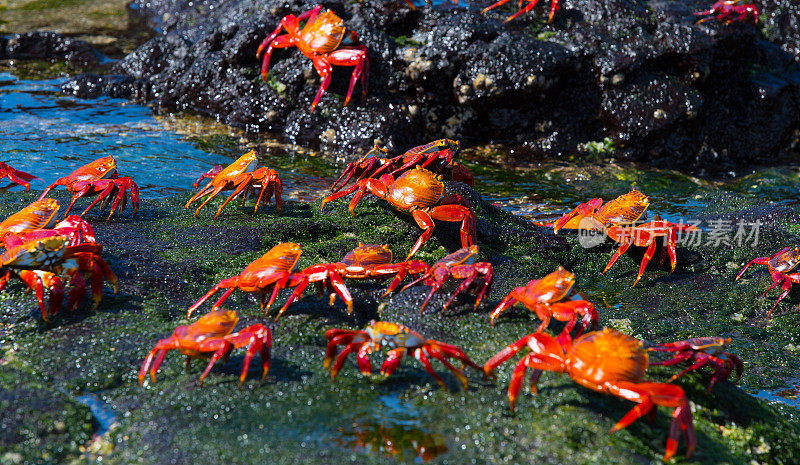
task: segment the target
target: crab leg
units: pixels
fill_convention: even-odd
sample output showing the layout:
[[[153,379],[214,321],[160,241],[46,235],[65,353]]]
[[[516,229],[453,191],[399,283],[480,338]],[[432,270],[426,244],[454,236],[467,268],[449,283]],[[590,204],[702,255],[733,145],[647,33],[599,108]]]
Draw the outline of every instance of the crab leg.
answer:
[[[366,98],[369,69],[369,63],[366,46],[362,45],[357,45],[350,48],[336,50],[325,55],[321,55],[320,61],[325,61],[325,69],[328,73],[326,79],[329,84],[330,81],[331,65],[344,66],[355,66],[351,78],[347,94],[345,99],[344,106],[348,104],[351,98],[356,83],[363,74],[361,81],[362,85],[362,98]],[[318,98],[314,98],[316,103],[312,104],[312,111],[322,94],[326,91],[323,88],[318,94]],[[315,62],[315,66],[322,77],[321,69],[317,67]]]
[[[449,362],[442,353],[438,351],[435,347],[424,347],[423,350],[438,360],[449,370],[450,370],[453,375],[457,377],[462,384],[464,390],[468,390],[468,381],[466,377],[463,372],[459,370],[451,364]]]
[[[220,346],[212,355],[209,362],[200,377],[198,384],[202,386],[204,380],[218,360],[224,356],[228,356],[234,345],[226,341],[219,342],[218,340],[209,344],[201,344],[201,347],[207,349],[218,345]],[[240,384],[246,374],[246,369],[243,368],[242,378]]]
[[[401,347],[389,351],[387,358],[381,367],[381,374],[385,376],[389,376],[394,373],[402,360],[406,353],[406,348]]]
[[[447,385],[439,375],[435,372],[425,351],[421,348],[416,348],[413,352],[413,357],[422,363],[425,369],[437,382],[443,389],[447,389]]]
[[[346,359],[349,354],[359,349],[365,342],[354,342],[347,345],[339,354],[336,360],[331,369],[331,376],[332,380],[335,380],[336,376],[343,366]]]
[[[695,449],[697,442],[689,402],[682,388],[674,385],[659,383],[643,383],[637,384],[623,381],[615,385],[608,386],[610,393],[637,403],[611,430],[612,433],[628,426],[639,418],[645,415],[656,405],[675,408],[672,415],[673,419],[671,424],[664,457],[664,461],[667,461],[676,454],[681,431],[685,435],[687,443],[686,458],[690,457]]]

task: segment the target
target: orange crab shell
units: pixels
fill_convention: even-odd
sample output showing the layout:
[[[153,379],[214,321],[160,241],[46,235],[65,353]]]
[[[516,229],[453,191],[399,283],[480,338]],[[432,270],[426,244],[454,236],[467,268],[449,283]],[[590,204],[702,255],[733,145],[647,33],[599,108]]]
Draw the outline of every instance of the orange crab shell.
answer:
[[[555,229],[577,229],[582,227],[581,222],[586,218],[590,218],[595,228],[600,229],[609,225],[628,225],[633,223],[641,217],[649,206],[649,197],[637,190],[633,190],[606,203],[602,204],[602,199],[594,199],[577,207],[569,215],[575,215],[567,222]]]
[[[113,156],[108,156],[96,160],[75,170],[66,177],[69,184],[71,184],[82,181],[90,181],[108,178],[113,175],[117,167],[116,161]]]
[[[317,16],[313,21],[306,24],[299,34],[299,44],[307,44],[308,51],[302,50],[305,55],[316,53],[327,53],[337,49],[345,37],[346,33],[346,28],[343,20],[333,12],[329,10]]]
[[[532,304],[542,302],[553,302],[561,299],[565,297],[575,282],[575,275],[560,266],[556,270],[539,280],[534,280],[526,287],[524,295],[525,299],[524,303]]]
[[[390,187],[387,193],[387,200],[398,208],[406,210],[413,208],[411,207],[423,208],[433,205],[441,199],[444,191],[444,186],[439,177],[429,170],[418,167],[401,175]]]
[[[604,330],[588,333],[575,340],[571,350],[568,354],[567,364],[570,377],[580,384],[595,391],[607,391],[602,385],[607,381],[627,381],[637,383],[641,382],[649,365],[649,361],[647,352],[640,341],[630,336],[606,327]]]
[[[360,246],[352,250],[345,255],[342,261],[347,267],[367,267],[392,263],[393,257],[392,252],[387,245],[371,244],[359,244]]]
[[[267,276],[274,273],[283,271],[287,272],[291,272],[294,268],[302,253],[300,245],[293,243],[281,243],[271,249],[261,257],[257,259],[247,266],[241,275],[246,275]]]
[[[0,239],[10,233],[19,234],[28,232],[33,230],[46,228],[52,224],[60,207],[58,200],[49,198],[35,201],[18,212],[11,215],[7,219],[0,223]]]

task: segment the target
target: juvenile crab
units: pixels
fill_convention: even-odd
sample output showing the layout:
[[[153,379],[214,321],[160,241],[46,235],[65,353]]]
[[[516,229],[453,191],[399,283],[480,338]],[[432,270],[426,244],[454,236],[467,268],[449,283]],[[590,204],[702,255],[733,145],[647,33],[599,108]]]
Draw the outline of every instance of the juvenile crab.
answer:
[[[403,325],[383,321],[377,322],[371,321],[365,330],[347,330],[334,328],[327,331],[324,336],[329,340],[323,367],[331,370],[332,379],[334,379],[342,367],[348,355],[352,352],[357,352],[357,362],[362,373],[366,375],[371,374],[370,354],[383,348],[389,348],[389,354],[381,369],[381,375],[389,376],[394,372],[408,351],[422,363],[425,369],[443,388],[447,389],[445,382],[433,369],[429,357],[437,359],[460,380],[465,390],[468,388],[468,381],[462,371],[452,365],[447,359],[454,358],[462,362],[462,368],[467,365],[480,371],[481,367],[470,360],[463,350],[456,346],[425,338],[420,334]],[[344,349],[337,355],[338,345],[345,345]],[[332,364],[335,357],[336,361]]]
[[[347,253],[341,262],[320,264],[314,265],[292,275],[287,287],[297,287],[276,316],[276,321],[285,312],[288,307],[302,295],[309,283],[317,283],[321,294],[323,284],[327,288],[332,306],[337,294],[345,303],[351,315],[353,311],[353,298],[344,283],[343,279],[368,279],[395,276],[386,293],[393,292],[404,278],[409,274],[414,275],[425,272],[428,268],[426,263],[416,260],[394,263],[392,253],[387,245],[367,244],[362,244]]]
[[[238,196],[243,195],[243,201],[247,198],[250,191],[260,184],[260,192],[255,205],[254,213],[257,213],[258,207],[266,193],[265,203],[269,203],[274,192],[277,211],[280,212],[282,208],[282,183],[276,171],[264,167],[253,170],[257,162],[257,153],[252,149],[227,167],[216,172],[216,167],[206,173],[198,180],[197,185],[205,177],[213,177],[213,179],[190,199],[184,207],[188,208],[193,202],[205,196],[209,196],[200,204],[195,213],[195,217],[199,217],[200,210],[223,190],[235,190],[218,209],[214,217],[215,220],[227,204]]]
[[[684,374],[707,365],[712,365],[714,369],[708,389],[710,391],[716,382],[726,380],[735,369],[737,374],[737,380],[741,378],[743,369],[743,363],[736,355],[726,352],[727,345],[731,343],[731,338],[713,337],[701,337],[680,341],[661,344],[647,349],[651,351],[658,351],[676,353],[671,359],[660,362],[650,362],[650,365],[663,365],[668,366],[687,361],[695,362],[690,366],[672,377],[668,382],[672,382]]]
[[[363,98],[366,98],[369,69],[369,61],[366,46],[358,44],[358,37],[355,32],[346,30],[343,20],[331,11],[321,12],[324,6],[318,5],[312,9],[297,16],[291,14],[283,17],[278,27],[262,41],[257,50],[257,59],[263,53],[261,72],[262,77],[266,82],[270,59],[273,49],[296,46],[306,57],[312,60],[314,67],[322,81],[309,112],[313,112],[331,82],[332,66],[354,66],[344,105],[348,105],[356,83],[361,77]],[[286,30],[287,34],[278,36],[282,29]],[[305,20],[305,24],[301,30],[300,22]]]
[[[235,289],[239,289],[251,293],[259,293],[261,297],[261,309],[264,310],[266,301],[266,312],[268,312],[277,296],[279,290],[286,287],[290,279],[294,268],[302,252],[300,245],[293,243],[281,243],[272,248],[265,254],[248,265],[241,274],[221,281],[190,307],[187,312],[187,318],[201,305],[221,289],[227,289],[211,309],[215,310],[219,308]],[[266,300],[267,292],[272,287],[272,293],[268,303]]]
[[[0,179],[6,178],[12,183],[8,185],[0,188],[0,190],[4,190],[8,189],[16,184],[24,187],[27,192],[30,188],[29,180],[38,179],[36,176],[30,174],[13,168],[5,162],[0,162]]]
[[[351,178],[356,177],[356,181],[368,178],[378,178],[383,174],[390,174],[396,177],[409,169],[418,166],[428,169],[448,179],[465,183],[471,186],[475,183],[471,171],[463,165],[452,160],[459,147],[459,141],[447,139],[440,139],[421,146],[415,147],[396,157],[388,158],[386,149],[376,146],[363,157],[355,162],[349,163],[343,172],[332,186],[331,191],[335,193],[347,185]]]
[[[443,197],[444,185],[436,175],[427,169],[419,167],[401,174],[396,180],[391,174],[385,174],[378,179],[364,178],[348,188],[324,198],[321,203],[321,210],[329,202],[356,192],[348,208],[353,215],[356,206],[367,191],[384,199],[397,209],[411,214],[418,226],[423,229],[423,233],[412,247],[406,260],[415,254],[419,249],[433,235],[434,220],[453,222],[461,222],[460,230],[462,247],[468,247],[475,243],[476,225],[476,218],[474,213],[458,195]]]
[[[199,380],[199,385],[203,385],[203,381],[217,361],[221,358],[227,359],[234,349],[247,347],[240,377],[239,386],[246,378],[252,358],[256,353],[260,353],[263,368],[262,379],[266,377],[270,367],[272,336],[270,330],[262,324],[251,325],[237,332],[231,333],[239,320],[235,311],[220,309],[206,314],[190,325],[177,327],[172,336],[159,341],[146,357],[138,375],[140,386],[144,383],[148,368],[153,383],[156,379],[156,373],[169,350],[179,350],[186,358],[187,370],[193,358],[211,358]]]
[[[786,297],[789,293],[793,283],[800,283],[800,273],[789,273],[793,270],[800,264],[800,247],[786,247],[768,257],[762,257],[756,258],[747,263],[734,279],[738,281],[749,267],[754,264],[766,265],[773,281],[772,285],[764,292],[764,296],[773,288],[780,286],[783,291],[768,313],[767,318],[770,318],[778,303]]]
[[[119,206],[123,212],[127,201],[127,193],[130,189],[130,195],[135,217],[139,206],[139,187],[131,177],[119,177],[116,169],[117,165],[112,155],[94,161],[77,169],[67,176],[59,179],[45,189],[40,196],[39,200],[44,199],[51,190],[58,186],[65,186],[73,195],[72,200],[65,213],[65,217],[79,198],[87,196],[99,196],[79,216],[85,215],[95,204],[101,201],[101,211],[110,201],[111,196],[115,195],[107,220],[111,217]]]
[[[485,375],[491,376],[496,368],[526,347],[530,352],[516,364],[508,390],[509,405],[513,410],[528,368],[533,369],[531,376],[531,390],[536,394],[536,385],[543,371],[566,373],[577,383],[595,391],[620,397],[638,403],[611,429],[612,433],[628,426],[637,419],[646,415],[657,405],[674,408],[664,459],[665,462],[675,455],[682,431],[687,441],[686,458],[691,457],[697,443],[689,401],[682,388],[669,384],[648,382],[643,378],[648,367],[648,356],[640,341],[622,333],[607,328],[601,331],[590,332],[574,340],[567,335],[559,340],[545,333],[533,333],[506,347],[484,364]]]
[[[492,324],[506,310],[520,303],[537,315],[541,322],[536,331],[538,333],[543,332],[549,325],[551,318],[567,323],[564,328],[559,340],[569,334],[576,325],[578,316],[582,316],[582,325],[579,331],[579,335],[590,327],[596,328],[598,326],[599,316],[592,303],[582,300],[571,300],[563,302],[558,302],[566,297],[575,281],[575,275],[560,266],[557,270],[538,280],[531,280],[527,286],[514,288],[490,314],[490,320]]]
[[[103,277],[113,283],[115,294],[117,290],[117,278],[100,255],[102,247],[93,241],[72,246],[69,237],[61,235],[38,235],[36,231],[19,239],[19,243],[10,248],[0,256],[0,272],[6,272],[0,280],[0,292],[4,289],[11,277],[17,277],[35,291],[44,320],[58,311],[63,300],[64,290],[64,280],[73,286],[68,302],[68,309],[75,310],[82,299],[86,288],[84,274],[91,275],[91,285],[94,304],[93,308],[97,307],[102,299]],[[44,302],[44,289],[50,290],[50,312],[46,310]]]
[[[520,10],[504,21],[508,22],[533,9],[538,4],[539,0],[520,0],[519,4]],[[548,22],[552,22],[555,14],[560,8],[560,0],[551,0],[551,4],[548,18]],[[485,13],[508,2],[510,0],[501,0],[496,3],[483,9],[481,13]],[[529,3],[523,7],[522,6],[525,2]]]
[[[446,310],[460,292],[472,289],[476,293],[475,309],[479,306],[483,298],[491,286],[493,274],[493,266],[487,262],[472,263],[479,252],[477,244],[461,249],[446,256],[427,269],[425,273],[412,282],[403,287],[403,291],[423,281],[425,285],[432,287],[421,307],[420,312],[422,313],[427,304],[432,297],[444,284],[449,277],[464,280],[444,305],[442,310]],[[484,279],[482,285],[475,282],[480,276]]]
[[[749,16],[753,23],[757,25],[760,14],[760,10],[757,5],[743,2],[743,0],[721,0],[714,3],[709,10],[702,11],[693,13],[696,16],[708,16],[697,21],[697,24],[712,20],[724,20],[727,25],[735,21],[747,21]]]

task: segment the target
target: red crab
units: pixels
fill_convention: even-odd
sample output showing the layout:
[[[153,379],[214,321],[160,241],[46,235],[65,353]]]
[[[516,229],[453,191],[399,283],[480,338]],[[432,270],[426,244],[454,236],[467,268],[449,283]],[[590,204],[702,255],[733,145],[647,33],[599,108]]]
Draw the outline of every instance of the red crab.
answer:
[[[302,252],[300,245],[293,243],[281,243],[272,248],[265,254],[248,265],[241,274],[221,281],[190,307],[187,312],[187,318],[201,305],[221,289],[227,289],[213,307],[214,311],[220,307],[235,289],[239,289],[251,293],[261,293],[261,307],[263,311],[266,303],[266,311],[268,312],[277,296],[279,290],[286,287],[290,279],[294,268]],[[272,294],[268,302],[266,302],[267,291],[272,287]]]
[[[582,316],[582,325],[579,331],[579,335],[590,327],[596,328],[598,326],[599,316],[593,304],[587,301],[579,300],[560,301],[566,297],[575,281],[575,275],[561,267],[539,280],[531,280],[527,286],[515,288],[510,294],[503,299],[490,315],[491,324],[507,309],[521,303],[536,314],[541,321],[536,333],[543,332],[549,325],[551,317],[559,321],[567,322],[559,339],[569,334],[576,325],[578,316]]]
[[[604,203],[602,198],[596,198],[580,205],[568,213],[559,218],[553,225],[554,233],[558,234],[559,230],[564,228],[568,229],[589,228],[602,229],[609,226],[615,225],[619,226],[632,224],[638,220],[649,206],[649,198],[635,189],[608,202]],[[589,221],[584,221],[587,217]]]
[[[475,242],[476,218],[471,208],[464,205],[465,201],[458,195],[443,197],[444,185],[433,172],[420,167],[401,174],[396,180],[391,174],[386,174],[377,179],[368,178],[323,199],[321,203],[321,209],[329,202],[356,192],[349,206],[349,211],[354,214],[355,207],[367,191],[384,199],[397,209],[409,213],[424,231],[412,248],[406,260],[415,254],[419,249],[433,235],[434,220],[453,222],[461,222],[461,239],[462,247],[469,247]]]
[[[112,216],[118,207],[123,212],[127,201],[127,193],[130,189],[130,196],[135,216],[139,206],[139,187],[131,177],[119,177],[116,169],[117,165],[112,155],[94,161],[77,169],[67,176],[59,179],[45,189],[39,198],[41,201],[55,186],[64,185],[73,195],[72,200],[65,213],[67,216],[77,199],[86,196],[99,196],[81,213],[81,217],[96,204],[101,201],[101,209],[105,208],[110,201],[111,196],[115,195],[108,218]]]
[[[454,358],[462,362],[462,365],[480,369],[482,368],[470,360],[463,350],[456,346],[425,338],[420,334],[403,325],[383,321],[377,322],[371,321],[365,330],[347,330],[334,328],[327,331],[325,336],[329,341],[324,362],[325,368],[331,370],[332,379],[334,379],[342,367],[348,355],[352,352],[357,352],[357,362],[362,373],[366,375],[371,374],[371,365],[368,354],[383,348],[389,348],[389,354],[381,369],[381,375],[389,376],[394,372],[408,351],[423,364],[425,369],[443,388],[447,389],[445,382],[433,369],[429,357],[437,359],[459,379],[466,390],[468,386],[467,378],[461,371],[448,362],[447,358]],[[337,356],[338,345],[346,346]],[[336,361],[332,364],[335,357]]]
[[[709,10],[695,12],[694,15],[699,16],[708,16],[697,21],[697,24],[712,20],[724,20],[727,25],[735,21],[747,21],[749,15],[755,25],[757,23],[760,15],[760,10],[757,5],[746,3],[742,0],[721,0],[714,3]]]
[[[435,292],[441,288],[449,277],[464,280],[444,305],[442,310],[446,310],[460,292],[472,289],[477,290],[475,308],[479,306],[483,298],[491,286],[493,274],[493,266],[487,262],[472,263],[479,252],[477,244],[461,249],[444,257],[432,266],[422,275],[412,282],[406,285],[402,290],[406,290],[424,280],[425,284],[432,287],[421,307],[421,314]],[[481,276],[484,282],[480,285],[474,281]]]
[[[331,306],[337,295],[345,302],[350,315],[353,311],[353,299],[342,279],[365,279],[395,276],[386,293],[393,292],[402,280],[409,274],[414,275],[425,272],[428,268],[426,263],[416,260],[393,263],[391,251],[387,245],[367,244],[361,244],[346,255],[341,262],[313,265],[292,276],[287,287],[298,286],[276,316],[276,321],[286,310],[290,305],[302,295],[308,284],[314,282],[319,284],[319,289],[321,294],[323,283],[328,288]]]
[[[217,361],[221,358],[227,359],[233,350],[243,347],[247,347],[243,363],[239,384],[243,383],[247,375],[252,357],[257,353],[260,353],[263,368],[262,379],[269,373],[272,338],[270,330],[262,324],[251,325],[237,332],[231,333],[239,320],[235,311],[220,309],[206,314],[191,325],[177,327],[172,336],[159,341],[146,357],[138,375],[140,386],[144,383],[148,368],[153,382],[157,371],[169,350],[177,349],[187,357],[186,362],[187,369],[193,358],[211,358],[198,383],[202,386],[203,381]]]
[[[607,328],[601,331],[587,333],[573,341],[569,336],[559,340],[545,333],[533,333],[506,347],[484,364],[485,375],[491,376],[496,368],[526,347],[530,352],[519,361],[514,370],[508,390],[509,404],[513,410],[528,368],[534,369],[531,375],[531,388],[534,394],[542,371],[551,371],[568,374],[578,384],[595,391],[620,397],[638,403],[611,429],[612,433],[626,427],[649,412],[657,405],[674,408],[664,459],[665,462],[675,455],[681,433],[685,435],[687,445],[686,458],[691,457],[697,443],[689,401],[682,388],[669,384],[648,382],[643,378],[648,366],[648,356],[640,341],[622,333]]]
[[[330,188],[334,194],[346,185],[355,176],[357,181],[367,178],[378,178],[383,174],[390,174],[396,177],[411,168],[421,166],[454,181],[464,182],[470,186],[474,186],[474,179],[470,170],[463,165],[452,160],[459,147],[459,141],[447,139],[441,139],[411,149],[401,155],[391,158],[387,158],[386,149],[376,146],[363,157],[355,162],[349,163],[343,172]]]
[[[343,20],[331,11],[321,12],[324,6],[318,5],[312,9],[297,16],[291,14],[283,17],[278,27],[262,41],[257,50],[257,57],[264,53],[261,70],[262,77],[266,82],[271,54],[274,48],[285,48],[295,46],[308,58],[312,60],[315,69],[322,80],[321,85],[309,111],[313,112],[331,82],[332,66],[354,66],[344,105],[348,105],[356,83],[361,76],[363,98],[366,98],[369,69],[369,61],[366,46],[358,44],[358,37],[355,32],[346,30]],[[278,36],[282,29],[286,30],[287,34]],[[300,22],[305,20],[305,24],[301,30]]]
[[[70,246],[70,239],[61,235],[47,235],[41,238],[35,232],[23,238],[20,244],[8,249],[4,254],[0,255],[0,271],[8,271],[0,280],[0,292],[4,288],[12,276],[16,276],[35,291],[44,320],[58,311],[63,300],[65,279],[74,286],[70,293],[67,307],[74,310],[80,302],[86,290],[84,274],[90,274],[93,299],[95,309],[102,299],[103,278],[107,279],[113,283],[115,294],[117,290],[117,278],[100,255],[102,248],[98,243],[90,242]],[[50,312],[46,310],[43,296],[45,287],[50,290]]]
[[[23,239],[41,238],[47,236],[63,235],[68,237],[70,246],[88,242],[96,242],[93,229],[90,224],[75,215],[69,216],[57,224],[51,229],[45,229],[52,224],[60,206],[57,199],[43,199],[35,201],[18,212],[10,216],[0,224],[0,243],[9,248],[19,245]]]
[[[623,253],[624,254],[631,245],[647,248],[645,252],[636,278],[632,286],[636,285],[641,278],[649,262],[655,253],[657,244],[656,239],[664,237],[667,255],[669,256],[671,267],[670,272],[674,272],[677,261],[677,232],[683,233],[700,230],[695,225],[672,223],[668,221],[658,219],[636,226],[611,226],[606,229],[607,236],[621,244],[618,250],[614,253],[602,273],[609,270]]]
[[[29,191],[30,187],[29,181],[36,179],[40,179],[35,176],[30,174],[13,168],[5,162],[0,162],[0,179],[6,178],[12,183],[4,187],[0,187],[0,190],[4,190],[8,189],[16,184],[24,187],[26,191]]]
[[[650,365],[663,365],[668,366],[687,361],[695,362],[690,366],[672,377],[668,382],[671,382],[690,371],[695,370],[707,365],[713,365],[714,371],[708,388],[709,392],[716,382],[726,380],[735,369],[737,374],[737,380],[741,378],[743,369],[743,362],[735,355],[724,351],[730,342],[731,338],[713,337],[700,337],[686,340],[661,344],[647,349],[653,351],[672,352],[676,353],[671,359],[660,362],[650,362]]]
[[[243,199],[246,199],[251,189],[255,190],[256,186],[260,185],[260,192],[255,205],[254,213],[257,213],[258,207],[266,193],[265,202],[269,203],[274,192],[277,211],[280,212],[282,208],[282,183],[276,171],[264,167],[254,170],[257,160],[257,155],[254,149],[242,156],[226,168],[217,171],[216,167],[201,176],[195,185],[198,185],[203,178],[213,178],[210,182],[186,202],[185,208],[189,207],[192,203],[205,196],[209,196],[200,204],[195,213],[195,217],[199,217],[200,210],[217,195],[224,190],[235,190],[220,206],[215,214],[214,219],[218,217],[222,210],[230,201],[243,194]]]
[[[0,244],[5,237],[11,234],[18,235],[23,235],[28,232],[38,229],[42,229],[53,223],[56,215],[60,207],[58,200],[54,199],[41,199],[33,202],[18,212],[11,215],[0,223]]]
[[[739,280],[750,266],[754,264],[766,265],[774,283],[764,292],[765,296],[772,288],[780,286],[783,291],[768,313],[767,318],[770,318],[778,303],[786,297],[789,293],[793,283],[800,283],[800,273],[789,273],[793,270],[800,264],[800,247],[785,247],[771,256],[755,258],[746,264],[736,277],[735,280]]]
[[[538,4],[539,0],[520,0],[519,4],[520,10],[510,17],[505,20],[506,23],[533,9]],[[548,18],[548,22],[552,22],[554,16],[560,7],[560,0],[551,0],[551,4]],[[483,9],[482,12],[483,13],[507,3],[510,0],[501,0],[496,3]],[[529,3],[525,7],[521,7],[525,2]]]

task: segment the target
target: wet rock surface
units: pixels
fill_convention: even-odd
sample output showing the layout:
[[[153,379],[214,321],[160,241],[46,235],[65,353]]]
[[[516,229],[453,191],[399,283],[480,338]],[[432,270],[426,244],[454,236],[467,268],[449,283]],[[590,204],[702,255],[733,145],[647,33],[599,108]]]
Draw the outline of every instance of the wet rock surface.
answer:
[[[58,33],[50,32],[26,32],[28,33],[12,34],[0,39],[0,59],[44,60],[65,60],[74,65],[88,66],[97,64],[100,57],[91,45],[85,41],[73,39]]]
[[[762,221],[759,244],[751,247],[705,241],[678,247],[678,267],[673,275],[657,253],[640,284],[631,288],[644,250],[634,247],[605,275],[599,274],[616,246],[609,241],[589,250],[580,246],[574,233],[558,234],[502,212],[461,183],[447,183],[446,192],[468,197],[478,213],[479,260],[494,264],[495,283],[484,305],[474,310],[474,298],[464,294],[443,314],[440,309],[457,285],[451,281],[420,315],[419,307],[430,288],[421,286],[381,299],[385,283],[346,281],[356,303],[351,316],[339,300],[332,308],[310,290],[275,323],[261,313],[257,298],[236,290],[225,303],[240,314],[239,329],[254,323],[268,323],[274,336],[272,368],[266,380],[260,381],[260,364],[254,363],[242,388],[237,387],[244,352],[237,349],[227,363],[219,362],[201,387],[197,385],[201,364],[197,361],[186,373],[179,353],[169,352],[156,381],[138,386],[138,367],[155,342],[188,322],[184,310],[219,280],[235,275],[278,242],[298,242],[304,247],[297,270],[317,263],[337,261],[359,243],[389,243],[396,257],[402,258],[421,232],[411,219],[368,195],[350,216],[346,198],[330,204],[320,213],[319,204],[288,201],[279,215],[271,205],[253,216],[251,206],[228,205],[216,222],[209,218],[221,200],[206,206],[198,220],[184,206],[186,195],[157,200],[144,199],[138,217],[132,218],[129,210],[107,222],[99,212],[87,215],[121,284],[116,296],[108,286],[98,310],[91,312],[89,298],[76,312],[63,311],[44,324],[34,298],[15,281],[0,296],[0,404],[14,398],[13,413],[36,408],[44,418],[72,408],[50,443],[62,448],[62,458],[78,457],[80,443],[87,440],[86,409],[60,394],[43,403],[31,389],[97,393],[113,409],[119,422],[107,436],[103,463],[298,463],[385,463],[389,457],[405,460],[435,459],[437,463],[603,463],[610,457],[623,464],[657,460],[663,455],[671,412],[661,407],[652,424],[642,419],[614,435],[607,432],[634,404],[590,391],[559,374],[544,373],[536,397],[524,390],[515,413],[508,410],[506,391],[513,364],[500,368],[497,382],[485,381],[479,372],[468,372],[471,387],[466,392],[438,363],[433,363],[450,387],[442,390],[412,357],[407,358],[392,377],[364,377],[351,359],[333,383],[321,363],[326,343],[322,333],[331,327],[362,328],[373,318],[407,324],[427,337],[459,345],[478,363],[537,327],[538,319],[527,310],[508,311],[491,327],[486,315],[508,292],[563,265],[577,274],[575,290],[598,306],[602,326],[611,326],[652,343],[710,335],[733,337],[730,349],[746,362],[741,385],[753,390],[783,386],[800,375],[797,297],[791,294],[770,321],[764,318],[776,295],[760,296],[771,281],[761,266],[736,283],[735,274],[748,259],[773,252],[777,244],[795,244],[800,211],[796,203],[767,203],[756,198],[706,187],[696,191],[702,221]],[[800,431],[796,411],[753,398],[730,380],[707,392],[708,374],[699,372],[678,379],[692,401],[700,447],[688,463],[795,463],[800,457]],[[431,263],[460,247],[457,226],[441,224],[416,257]],[[38,194],[4,194],[0,218],[18,210]],[[10,458],[30,462],[46,462],[39,447],[16,448]],[[0,439],[16,438],[25,431],[22,413],[15,414]],[[647,378],[664,383],[677,368],[650,367]],[[276,305],[283,303],[290,293],[281,292]],[[556,334],[563,325],[553,321],[551,331]],[[376,368],[384,355],[372,356]],[[57,192],[62,204],[69,195]],[[6,380],[30,380],[16,385]]]
[[[361,101],[359,84],[349,107],[342,107],[352,68],[334,67],[333,82],[316,113],[307,112],[320,82],[309,60],[294,48],[274,52],[267,83],[260,80],[256,47],[286,14],[305,12],[316,3],[284,0],[184,1],[133,2],[135,7],[159,33],[115,66],[114,72],[131,76],[135,82],[121,82],[115,92],[166,109],[188,109],[249,130],[281,134],[289,140],[352,159],[379,141],[396,153],[437,137],[457,138],[470,145],[493,141],[526,147],[514,156],[524,158],[595,155],[594,144],[608,139],[615,149],[602,155],[699,172],[719,172],[796,156],[793,146],[800,123],[800,80],[797,7],[791,0],[771,0],[763,2],[763,22],[725,24],[716,20],[697,25],[693,13],[710,7],[708,0],[674,1],[565,0],[552,25],[544,22],[542,8],[507,24],[501,22],[515,10],[510,7],[479,14],[479,4],[459,9],[448,2],[412,11],[402,2],[323,2],[340,15],[370,51],[371,69],[367,99]]]

